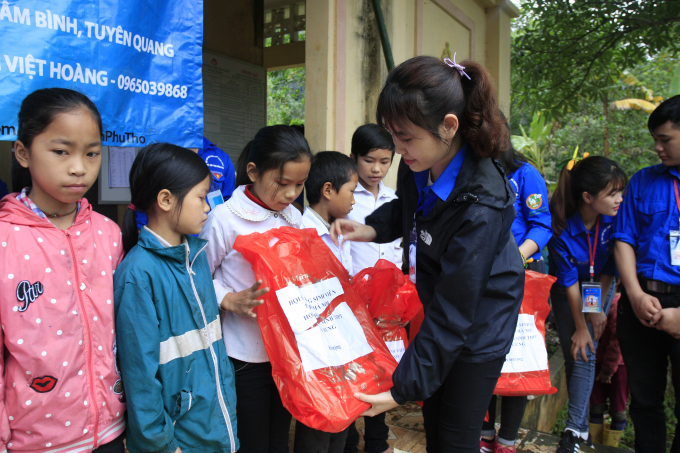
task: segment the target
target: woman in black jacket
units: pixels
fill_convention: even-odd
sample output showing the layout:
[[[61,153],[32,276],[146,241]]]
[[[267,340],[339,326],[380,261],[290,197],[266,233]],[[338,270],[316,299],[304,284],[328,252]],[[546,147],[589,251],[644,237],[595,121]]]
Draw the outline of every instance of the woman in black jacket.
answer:
[[[390,242],[401,236],[409,248],[410,276],[415,282],[425,309],[425,318],[418,334],[405,353],[393,376],[394,387],[390,391],[376,395],[356,394],[358,398],[374,406],[363,415],[375,415],[407,401],[422,400],[428,452],[478,452],[480,428],[514,334],[524,289],[524,275],[522,259],[510,229],[515,216],[515,196],[496,158],[509,146],[508,130],[498,108],[496,94],[490,74],[479,64],[467,60],[461,65],[447,59],[445,63],[432,57],[419,56],[406,61],[390,72],[378,101],[377,122],[390,131],[402,160],[399,168],[398,199],[384,205],[366,219],[366,226],[349,220],[336,220],[333,235],[344,235],[344,240]]]

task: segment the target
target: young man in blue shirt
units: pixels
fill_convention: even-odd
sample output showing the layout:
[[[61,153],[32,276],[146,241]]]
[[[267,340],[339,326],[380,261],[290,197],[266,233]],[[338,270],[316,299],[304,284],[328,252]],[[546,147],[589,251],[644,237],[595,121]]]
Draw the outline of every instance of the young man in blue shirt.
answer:
[[[635,451],[641,453],[666,451],[666,430],[664,404],[669,357],[671,362],[673,383],[676,394],[680,394],[680,250],[678,244],[680,225],[680,94],[663,102],[649,117],[648,124],[661,163],[638,171],[630,180],[619,215],[615,218],[615,257],[618,270],[625,289],[620,300],[617,334],[627,370],[631,396],[630,412],[635,428]],[[676,436],[670,451],[680,452],[680,436]],[[680,417],[680,407],[676,402],[675,414]]]

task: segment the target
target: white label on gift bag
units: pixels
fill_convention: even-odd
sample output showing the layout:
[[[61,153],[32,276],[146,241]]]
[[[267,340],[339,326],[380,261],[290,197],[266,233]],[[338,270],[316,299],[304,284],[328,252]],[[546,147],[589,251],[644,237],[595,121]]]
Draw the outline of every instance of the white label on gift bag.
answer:
[[[295,335],[303,366],[306,373],[314,370],[334,366],[341,366],[374,351],[368,343],[363,330],[360,324],[346,302],[341,302],[325,320],[318,325],[302,333]]]
[[[501,371],[503,373],[514,373],[545,370],[548,370],[548,360],[546,347],[544,339],[536,327],[534,315],[528,314],[519,314],[517,325],[512,345]]]
[[[290,324],[292,331],[296,334],[300,334],[308,329],[316,323],[318,317],[329,304],[337,297],[345,293],[337,276],[329,279],[321,281],[317,283],[299,287],[292,283],[276,292],[278,300]]]
[[[397,341],[387,341],[385,342],[390,352],[396,361],[399,363],[405,351],[405,348],[403,340],[399,340]]]

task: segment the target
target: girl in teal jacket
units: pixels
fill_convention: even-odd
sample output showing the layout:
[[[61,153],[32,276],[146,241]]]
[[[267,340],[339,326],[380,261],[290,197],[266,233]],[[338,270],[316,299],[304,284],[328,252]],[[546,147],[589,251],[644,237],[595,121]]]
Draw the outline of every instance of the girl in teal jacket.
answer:
[[[177,452],[234,452],[239,448],[236,431],[234,372],[222,342],[221,325],[210,272],[204,250],[208,242],[189,235],[200,233],[210,207],[205,201],[211,182],[210,171],[201,158],[189,150],[168,144],[154,144],[141,149],[130,171],[131,204],[123,225],[123,243],[126,254],[114,277],[114,287],[117,347],[128,412],[127,448],[131,453],[146,452],[172,453]],[[147,212],[149,221],[138,234],[134,218],[135,209]]]

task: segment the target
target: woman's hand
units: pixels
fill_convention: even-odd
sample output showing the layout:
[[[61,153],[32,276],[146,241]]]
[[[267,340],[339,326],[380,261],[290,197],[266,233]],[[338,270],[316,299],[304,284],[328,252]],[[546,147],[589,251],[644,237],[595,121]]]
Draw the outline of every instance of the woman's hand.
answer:
[[[641,289],[639,293],[634,296],[629,294],[629,299],[634,312],[642,324],[648,327],[652,327],[655,322],[653,319],[658,319],[655,315],[662,310],[661,304],[657,298],[646,293],[645,294]]]
[[[661,310],[655,314],[650,323],[659,330],[665,331],[676,339],[680,338],[680,308],[667,308]]]
[[[577,329],[571,339],[572,340],[571,353],[575,362],[578,359],[577,355],[580,350],[582,357],[585,362],[588,362],[586,347],[590,346],[591,352],[595,353],[595,349],[593,341],[587,328],[582,329]]]
[[[593,340],[598,342],[606,326],[607,320],[607,316],[603,313],[588,313],[585,318],[586,322],[590,322],[593,327]]]
[[[246,316],[256,318],[257,316],[253,309],[265,302],[257,299],[269,291],[268,287],[258,289],[262,282],[262,280],[258,280],[253,286],[245,290],[239,292],[226,294],[219,307],[223,310],[227,310],[242,316]]]
[[[371,242],[377,236],[376,232],[374,228],[349,219],[336,219],[331,227],[331,231],[330,232],[332,241],[339,246],[338,237],[342,234],[344,241]]]
[[[369,416],[371,417],[384,412],[398,406],[398,403],[394,400],[390,391],[386,391],[375,395],[368,395],[360,393],[355,393],[354,397],[373,406],[369,409],[360,415],[362,416]]]

